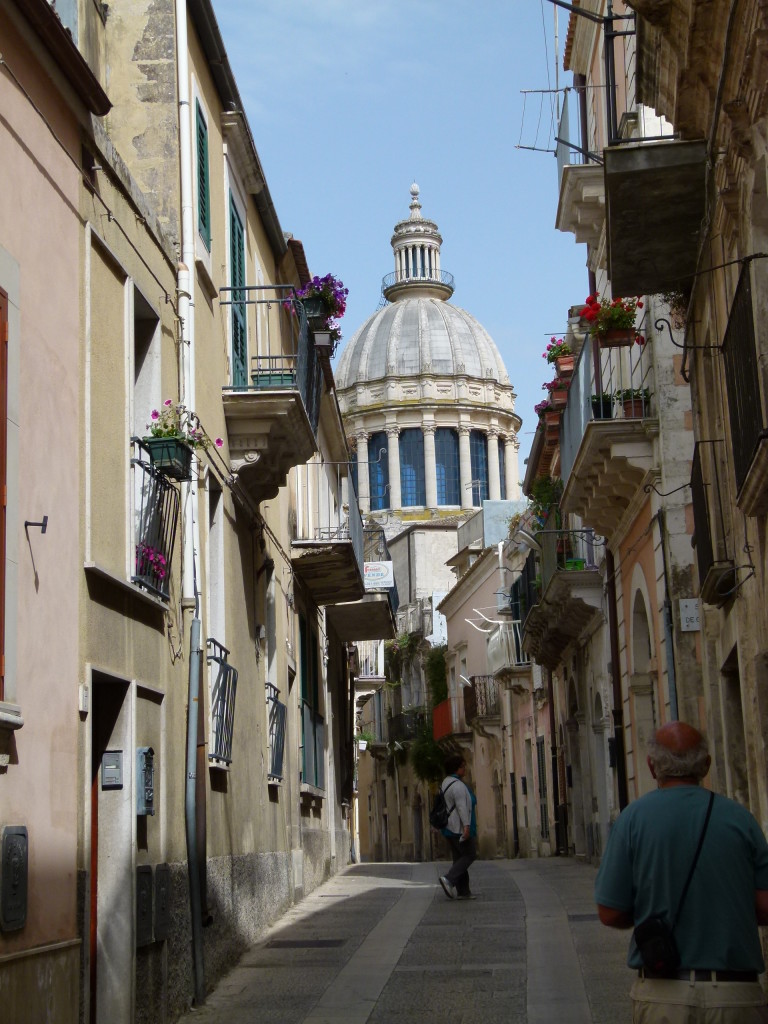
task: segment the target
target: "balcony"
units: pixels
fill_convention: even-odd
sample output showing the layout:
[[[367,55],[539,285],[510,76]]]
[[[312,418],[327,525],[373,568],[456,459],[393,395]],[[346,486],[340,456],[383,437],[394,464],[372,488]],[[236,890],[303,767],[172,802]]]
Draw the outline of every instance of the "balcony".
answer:
[[[397,742],[401,743],[415,739],[425,720],[425,715],[423,711],[416,711],[412,710],[393,715],[388,721],[388,740],[390,744]]]
[[[654,439],[658,433],[652,364],[648,347],[635,344],[617,348],[602,348],[596,337],[589,337],[578,357],[562,422],[560,456],[564,490],[561,506],[564,511],[574,513],[598,533],[610,538],[620,526],[624,515],[647,483],[654,480]],[[638,395],[637,400],[623,401],[617,396],[630,393]]]
[[[493,675],[471,676],[470,685],[463,688],[464,716],[467,723],[471,725],[491,724],[499,719],[500,713],[500,699],[498,683]]]
[[[709,442],[698,442],[695,447],[691,475],[692,504],[694,517],[694,544],[696,552],[701,598],[703,602],[720,607],[727,603],[734,592],[736,579],[732,536],[725,517],[727,508],[721,482],[727,475],[727,456],[724,440]]]
[[[233,326],[237,323],[239,345],[233,342],[231,383],[223,388],[223,403],[226,420],[232,471],[238,483],[256,503],[272,498],[286,482],[289,470],[308,461],[317,449],[317,434],[323,373],[302,306],[289,286],[272,285],[234,289],[223,288],[221,305],[231,307]],[[247,324],[256,323],[256,332],[249,363]],[[255,321],[248,318],[251,308],[255,314]]]
[[[529,688],[531,662],[529,656],[522,647],[523,627],[520,618],[496,626],[489,632],[487,643],[487,664],[490,674],[498,681],[516,691],[527,692]]]
[[[167,477],[156,469],[146,448],[138,439],[136,443],[137,456],[132,459],[135,515],[136,520],[134,572],[131,576],[131,581],[164,601],[170,600],[171,568],[179,510],[179,492]]]
[[[363,530],[364,583],[365,593],[361,600],[349,603],[339,603],[327,606],[326,615],[329,623],[342,640],[354,642],[395,638],[395,618],[398,606],[398,594],[393,575],[387,575],[391,565],[391,558],[383,531],[379,529]]]
[[[434,706],[432,712],[433,736],[436,741],[443,740],[448,740],[452,737],[469,736],[464,715],[464,703],[463,696],[454,696],[447,699]]]
[[[268,683],[266,687],[268,716],[269,746],[270,753],[268,778],[272,784],[283,780],[283,771],[286,727],[287,705],[278,699],[280,692],[276,686]]]
[[[212,637],[205,642],[209,652],[207,659],[210,675],[209,679],[211,716],[208,757],[212,767],[228,768],[232,761],[232,751],[236,694],[238,673],[227,661],[229,651]]]
[[[756,314],[756,276],[767,274],[761,260],[745,264],[735,293],[723,342],[723,354],[737,493],[737,505],[748,517],[768,513],[768,433],[761,390],[763,372],[760,368],[756,327],[761,321]]]
[[[541,548],[540,560],[541,572],[541,596],[524,621],[523,646],[537,662],[551,669],[558,667],[565,649],[573,643],[589,637],[604,620],[603,576],[598,567],[598,560],[602,560],[604,546],[589,529],[571,531],[545,530],[535,534]]]
[[[356,497],[351,486],[347,487],[348,503],[343,502],[341,465],[313,462],[299,468],[296,475],[296,522],[291,548],[291,562],[294,571],[317,605],[329,605],[359,600],[364,596],[363,567],[363,529]]]
[[[637,142],[604,149],[604,162],[608,247],[608,272],[614,295],[653,294],[686,287],[695,274],[702,220],[705,214],[706,158],[707,143],[703,140],[683,141],[671,139],[663,142]]]

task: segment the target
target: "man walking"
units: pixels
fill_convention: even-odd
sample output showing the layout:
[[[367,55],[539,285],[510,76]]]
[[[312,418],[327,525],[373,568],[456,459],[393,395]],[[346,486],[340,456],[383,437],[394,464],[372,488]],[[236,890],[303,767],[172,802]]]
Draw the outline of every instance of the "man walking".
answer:
[[[477,898],[470,891],[468,868],[477,857],[476,840],[477,833],[475,812],[476,798],[469,786],[463,781],[466,770],[466,763],[460,755],[449,755],[445,762],[446,776],[441,785],[449,813],[447,826],[441,830],[449,843],[453,860],[452,869],[438,879],[447,897],[468,900]]]
[[[661,917],[671,929],[681,966],[663,972],[645,967],[633,935],[627,963],[639,973],[631,989],[634,1024],[767,1024],[766,998],[757,979],[764,966],[757,924],[768,924],[768,844],[758,823],[746,809],[726,797],[715,796],[710,805],[710,794],[698,785],[711,766],[704,735],[684,722],[671,722],[659,729],[649,745],[648,766],[659,787],[626,807],[614,825],[596,878],[595,895],[601,922],[611,927],[629,929],[653,917]]]

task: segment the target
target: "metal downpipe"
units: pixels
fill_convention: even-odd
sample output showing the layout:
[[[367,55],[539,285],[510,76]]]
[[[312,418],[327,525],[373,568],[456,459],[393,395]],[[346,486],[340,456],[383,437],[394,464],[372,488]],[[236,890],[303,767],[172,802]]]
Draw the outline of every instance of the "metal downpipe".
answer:
[[[185,819],[191,920],[194,992],[195,1005],[200,1006],[205,1002],[205,982],[203,946],[201,892],[198,860],[196,806],[197,750],[199,707],[201,643],[201,623],[199,617],[191,621],[188,704],[185,802]]]

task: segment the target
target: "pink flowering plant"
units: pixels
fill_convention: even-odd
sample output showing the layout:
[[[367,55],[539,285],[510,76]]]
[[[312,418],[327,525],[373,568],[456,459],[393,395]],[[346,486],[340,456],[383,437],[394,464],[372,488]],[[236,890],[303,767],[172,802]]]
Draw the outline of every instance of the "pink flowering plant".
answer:
[[[151,412],[150,423],[146,425],[151,437],[162,438],[173,438],[184,442],[193,448],[208,448],[212,443],[218,448],[223,447],[223,441],[220,437],[212,440],[200,426],[198,418],[189,414],[183,405],[175,405],[171,399],[166,399],[161,410],[155,409]]]
[[[168,569],[166,556],[159,549],[149,544],[142,542],[137,545],[136,554],[136,576],[154,576],[160,581],[166,577]]]
[[[558,358],[574,354],[570,345],[562,339],[557,339],[552,335],[550,342],[546,347],[545,352],[541,355],[550,363],[555,363]]]
[[[614,299],[600,298],[596,293],[587,297],[586,302],[580,313],[581,317],[588,322],[595,333],[603,334],[612,329],[635,330],[635,323],[637,311],[643,308],[643,302],[638,298],[634,297],[626,298],[618,297]],[[641,345],[645,344],[645,338],[635,331],[635,342]]]
[[[546,412],[546,411],[552,408],[551,404],[548,399],[534,405],[534,412],[541,418]]]
[[[550,393],[556,390],[569,390],[571,382],[570,379],[564,379],[555,377],[552,381],[547,382],[542,385],[542,389]]]

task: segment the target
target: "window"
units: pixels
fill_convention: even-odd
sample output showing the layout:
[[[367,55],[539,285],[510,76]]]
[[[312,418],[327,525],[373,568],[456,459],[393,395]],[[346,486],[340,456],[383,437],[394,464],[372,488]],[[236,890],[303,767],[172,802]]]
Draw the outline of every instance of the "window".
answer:
[[[488,486],[488,460],[486,435],[480,431],[472,430],[470,434],[470,453],[472,488],[472,506],[480,506],[483,500],[487,500],[489,495]]]
[[[209,652],[207,657],[210,673],[210,695],[211,717],[209,752],[208,757],[214,766],[229,765],[232,760],[232,752],[235,706],[238,673],[227,661],[229,651],[216,640],[210,638],[206,641]]]
[[[387,450],[388,446],[388,438],[386,432],[382,431],[371,435],[368,445],[369,471],[370,506],[371,511],[389,508],[389,482]]]
[[[438,428],[435,433],[436,471],[437,483],[437,500],[438,506],[460,506],[459,443],[457,431],[449,428]]]
[[[501,500],[505,500],[506,496],[506,478],[505,455],[505,446],[503,441],[499,440],[498,447],[499,476],[500,486],[500,496]]]
[[[302,715],[302,782],[318,789],[324,789],[324,721],[319,711],[320,691],[318,638],[316,630],[309,625],[303,613],[299,619],[300,635],[301,703]]]
[[[400,435],[399,442],[401,477],[401,503],[403,507],[420,506],[426,506],[424,460],[424,443],[421,428],[403,430]]]
[[[245,387],[247,383],[247,338],[245,278],[245,241],[243,223],[236,207],[234,196],[230,195],[230,285],[232,289],[232,304],[230,308],[232,312],[232,368],[231,372],[232,384],[236,387]]]
[[[211,252],[210,190],[208,140],[208,127],[200,103],[196,101],[197,170],[198,229],[198,231],[207,251]]]
[[[545,741],[544,737],[537,737],[536,743],[537,753],[538,783],[540,811],[540,829],[541,839],[548,840],[550,835],[548,816],[547,787],[545,745]]]

